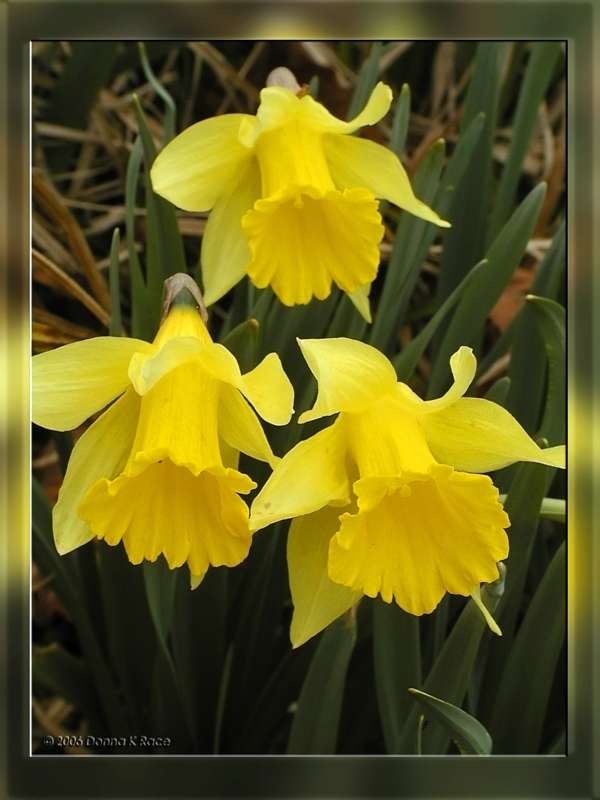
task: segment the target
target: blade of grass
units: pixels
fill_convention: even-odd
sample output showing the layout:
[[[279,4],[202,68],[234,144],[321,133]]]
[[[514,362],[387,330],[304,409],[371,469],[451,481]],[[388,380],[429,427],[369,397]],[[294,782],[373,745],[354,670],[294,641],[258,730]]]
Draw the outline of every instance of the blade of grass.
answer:
[[[109,332],[111,336],[121,336],[123,332],[120,301],[120,272],[119,257],[120,235],[119,229],[115,228],[112,239],[110,252],[109,281],[111,297],[111,315],[110,319]]]
[[[132,149],[128,162],[126,176],[125,207],[126,236],[128,249],[132,316],[131,325],[132,336],[150,340],[154,334],[156,324],[154,311],[146,299],[146,285],[140,262],[135,245],[135,214],[137,191],[143,153],[141,137],[138,136]]]
[[[144,43],[138,42],[138,50],[145,75],[152,87],[161,98],[165,104],[165,117],[164,122],[163,145],[165,145],[175,136],[175,126],[176,108],[173,99],[169,93],[160,82],[156,76],[150,65]]]

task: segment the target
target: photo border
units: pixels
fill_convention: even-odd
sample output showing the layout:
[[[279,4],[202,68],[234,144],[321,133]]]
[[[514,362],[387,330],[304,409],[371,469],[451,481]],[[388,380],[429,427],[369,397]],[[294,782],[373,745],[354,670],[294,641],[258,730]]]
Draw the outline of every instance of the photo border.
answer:
[[[12,1],[0,6],[1,48],[5,60],[0,97],[4,129],[0,138],[0,167],[6,183],[0,237],[5,250],[0,303],[2,362],[5,367],[5,445],[3,449],[1,506],[4,511],[4,614],[0,636],[2,670],[0,774],[6,777],[6,797],[173,797],[193,795],[199,797],[528,797],[595,798],[600,796],[598,730],[600,723],[600,684],[598,676],[600,588],[592,579],[594,566],[598,572],[598,524],[593,502],[600,454],[593,449],[599,433],[593,397],[600,386],[598,364],[594,364],[592,342],[600,340],[600,331],[592,310],[600,299],[599,282],[592,269],[599,233],[595,223],[592,179],[598,176],[593,150],[596,113],[592,81],[599,70],[593,43],[599,16],[593,2],[361,2],[158,2],[106,2],[92,5],[84,0]],[[167,39],[349,39],[420,40],[483,39],[530,40],[555,38],[568,41],[568,384],[569,460],[568,487],[569,534],[568,545],[568,756],[494,756],[487,758],[456,756],[167,756],[30,756],[29,680],[30,458],[29,359],[30,325],[29,42],[38,39]]]

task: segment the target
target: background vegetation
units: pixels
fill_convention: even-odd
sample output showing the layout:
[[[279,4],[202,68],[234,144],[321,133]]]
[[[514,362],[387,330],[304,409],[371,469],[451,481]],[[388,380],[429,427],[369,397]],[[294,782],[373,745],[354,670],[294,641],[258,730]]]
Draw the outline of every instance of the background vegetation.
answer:
[[[360,111],[376,81],[383,78],[395,91],[392,112],[382,123],[363,132],[395,150],[404,160],[417,194],[454,225],[447,233],[386,205],[381,270],[372,291],[373,326],[367,326],[347,299],[336,291],[325,301],[285,310],[269,290],[257,291],[245,280],[210,310],[210,330],[249,369],[267,352],[278,351],[295,386],[297,414],[311,405],[315,388],[295,343],[295,336],[352,336],[373,343],[394,360],[399,376],[423,396],[439,395],[449,382],[448,357],[461,343],[473,346],[481,362],[473,391],[506,405],[532,435],[555,444],[564,442],[565,162],[564,54],[559,43],[443,42],[151,42],[140,50],[134,43],[40,42],[33,46],[33,282],[32,341],[34,353],[108,331],[152,338],[158,319],[163,279],[176,271],[196,275],[205,217],[181,212],[153,194],[146,175],[156,151],[178,131],[201,118],[236,111],[253,113],[268,72],[285,64],[340,118]],[[294,652],[287,637],[291,613],[285,556],[287,522],[257,534],[248,560],[234,570],[212,569],[197,591],[189,592],[187,570],[170,573],[162,563],[132,568],[121,549],[93,543],[61,559],[53,547],[50,515],[74,436],[35,429],[33,441],[33,752],[94,752],[85,736],[157,735],[172,738],[170,753],[562,753],[565,749],[565,532],[563,504],[543,500],[565,497],[565,477],[534,463],[506,469],[492,476],[507,496],[511,547],[504,581],[485,591],[505,636],[493,638],[471,602],[448,596],[434,614],[418,619],[380,601],[362,600],[353,619],[340,621]],[[277,454],[316,430],[316,423],[300,426],[267,430]],[[50,750],[40,741],[44,733],[75,736],[70,745]],[[242,468],[260,482],[267,476],[262,466],[248,459]]]

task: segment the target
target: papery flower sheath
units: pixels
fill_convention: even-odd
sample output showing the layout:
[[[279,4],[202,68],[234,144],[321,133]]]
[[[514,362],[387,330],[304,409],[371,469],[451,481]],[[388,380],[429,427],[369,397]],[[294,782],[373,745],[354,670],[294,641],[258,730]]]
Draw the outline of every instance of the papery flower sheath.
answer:
[[[379,350],[356,340],[339,339],[298,341],[319,387],[314,407],[300,416],[300,423],[338,414],[333,424],[295,446],[283,457],[252,504],[250,526],[254,531],[280,519],[294,518],[288,540],[288,563],[294,611],[291,630],[292,643],[298,647],[365,595],[395,602],[407,612],[417,615],[432,612],[446,593],[473,597],[494,627],[479,597],[480,584],[498,579],[498,563],[507,557],[509,545],[506,530],[510,523],[490,477],[482,474],[519,461],[532,461],[564,468],[565,446],[541,449],[505,408],[485,399],[463,397],[474,377],[477,362],[470,348],[462,347],[450,359],[454,383],[442,398],[423,402],[407,385],[398,382],[393,366]]]
[[[379,245],[384,232],[377,199],[386,199],[408,212],[440,226],[449,225],[415,196],[402,164],[394,153],[375,142],[350,135],[364,126],[376,124],[388,112],[393,94],[388,86],[378,82],[362,112],[348,123],[338,119],[309,95],[301,96],[285,86],[268,86],[261,91],[257,115],[228,114],[203,120],[183,131],[157,156],[150,174],[155,191],[188,211],[211,211],[202,241],[202,268],[205,302],[210,305],[220,298],[247,273],[257,288],[269,286],[287,306],[308,303],[313,296],[323,300],[330,294],[332,282],[349,294],[363,315],[368,317],[368,290],[379,268]]]
[[[287,424],[292,413],[293,391],[276,354],[269,354],[255,369],[242,376],[235,357],[222,345],[213,343],[197,308],[173,304],[152,344],[131,338],[99,337],[67,345],[33,357],[33,421],[53,430],[73,429],[104,407],[112,403],[75,443],[53,515],[56,549],[63,555],[96,537],[114,546],[122,540],[129,559],[135,565],[163,554],[172,569],[187,563],[195,585],[211,565],[235,566],[247,556],[251,542],[247,505],[241,497],[255,487],[255,483],[237,468],[239,451],[274,465],[276,460],[250,402],[261,417],[276,425]]]

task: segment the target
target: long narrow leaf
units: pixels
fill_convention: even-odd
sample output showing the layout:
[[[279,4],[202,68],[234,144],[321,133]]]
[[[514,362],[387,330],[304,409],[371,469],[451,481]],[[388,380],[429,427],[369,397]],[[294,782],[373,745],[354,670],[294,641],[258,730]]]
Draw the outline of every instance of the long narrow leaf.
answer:
[[[458,707],[427,693],[412,688],[408,690],[416,701],[423,707],[425,716],[437,720],[446,730],[448,734],[457,745],[463,754],[484,755],[490,755],[492,748],[492,740],[489,733],[479,721]]]
[[[322,635],[309,669],[300,695],[291,730],[287,750],[287,754],[317,754],[326,755],[335,753],[346,675],[356,638],[355,619],[348,613],[331,625]]]
[[[498,688],[495,705],[490,727],[498,753],[525,754],[539,753],[541,734],[557,663],[564,639],[566,628],[565,608],[566,600],[566,550],[564,541],[557,551],[535,594],[510,651],[501,683]]]
[[[462,345],[478,346],[483,330],[486,318],[507,284],[522,257],[537,220],[544,197],[546,186],[542,183],[533,190],[514,213],[490,248],[486,257],[488,261],[488,268],[479,274],[478,279],[472,283],[456,308],[450,324],[436,356],[429,386],[429,396],[437,396],[442,393],[450,379],[449,362],[450,356]]]
[[[387,752],[392,754],[401,752],[401,737],[402,729],[411,706],[407,690],[411,686],[421,683],[421,668],[419,622],[418,618],[403,611],[394,604],[386,604],[377,599],[373,607],[373,635],[375,682],[380,716]]]

